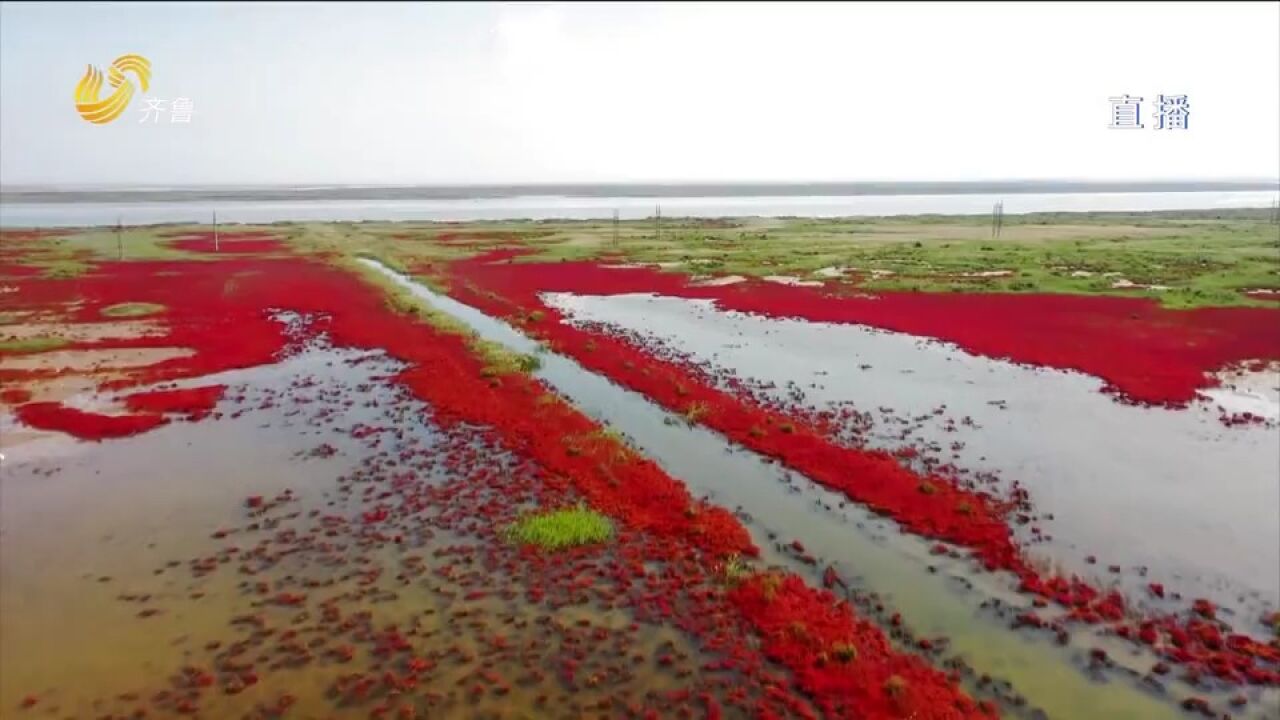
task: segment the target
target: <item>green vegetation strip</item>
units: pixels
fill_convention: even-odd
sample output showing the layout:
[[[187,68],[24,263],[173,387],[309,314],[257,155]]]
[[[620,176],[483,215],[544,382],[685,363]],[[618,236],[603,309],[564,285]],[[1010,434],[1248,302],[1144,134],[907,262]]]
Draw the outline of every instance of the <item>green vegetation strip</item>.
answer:
[[[485,364],[481,374],[497,384],[499,375],[514,373],[532,373],[541,367],[541,359],[535,356],[514,352],[495,342],[484,340],[473,330],[460,321],[434,308],[380,272],[357,262],[354,257],[340,257],[329,261],[335,266],[353,273],[382,292],[388,307],[396,312],[407,314],[440,330],[466,337],[469,349],[482,359]],[[358,257],[367,257],[385,263],[382,257],[362,254]],[[415,281],[423,282],[424,278],[414,276]]]
[[[1042,213],[1006,216],[998,234],[992,231],[990,215],[926,215],[891,217],[702,219],[670,218],[611,222],[583,220],[473,222],[461,224],[421,222],[308,222],[236,227],[238,231],[270,231],[299,253],[342,265],[357,257],[370,257],[447,294],[448,263],[514,242],[532,251],[515,262],[575,260],[661,264],[665,271],[695,276],[738,275],[758,277],[780,275],[825,282],[839,292],[907,290],[937,292],[1052,293],[1149,297],[1171,308],[1243,305],[1276,307],[1274,302],[1245,294],[1256,289],[1280,290],[1280,231],[1269,208],[1201,211]],[[164,225],[127,228],[118,236],[113,228],[93,228],[32,243],[18,262],[40,268],[46,276],[69,277],[85,271],[95,262],[146,259],[213,260],[209,253],[187,253],[171,247],[171,238],[187,231],[208,231],[207,226]]]
[[[164,305],[149,303],[121,303],[104,308],[101,312],[104,315],[110,317],[137,317],[155,314],[165,311],[166,309]]]
[[[43,336],[30,338],[7,340],[0,340],[0,352],[19,354],[20,353],[36,353],[56,349],[67,345],[68,341],[62,338]]]
[[[605,516],[582,505],[573,508],[563,509],[525,516],[506,528],[507,537],[515,542],[534,545],[547,550],[557,550],[606,542],[613,536],[612,522]]]

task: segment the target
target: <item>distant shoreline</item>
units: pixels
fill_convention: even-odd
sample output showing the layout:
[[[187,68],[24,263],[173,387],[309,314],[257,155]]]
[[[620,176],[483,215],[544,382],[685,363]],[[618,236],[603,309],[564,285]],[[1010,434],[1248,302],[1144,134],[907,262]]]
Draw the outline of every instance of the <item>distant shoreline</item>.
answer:
[[[1280,180],[1194,181],[1048,181],[879,182],[747,183],[680,183],[429,185],[370,186],[366,185],[199,186],[154,188],[59,188],[55,186],[16,186],[0,191],[0,204],[213,202],[218,201],[383,200],[438,200],[549,197],[581,198],[754,197],[941,195],[985,194],[1206,192],[1219,191],[1280,191]]]

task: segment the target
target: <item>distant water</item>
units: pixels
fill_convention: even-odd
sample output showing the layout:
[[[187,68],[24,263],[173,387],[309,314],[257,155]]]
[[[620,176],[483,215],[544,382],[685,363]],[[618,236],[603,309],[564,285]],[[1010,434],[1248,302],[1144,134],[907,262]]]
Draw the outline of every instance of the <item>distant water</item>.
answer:
[[[199,201],[0,203],[0,227],[78,227],[102,225],[209,222],[215,208],[220,222],[257,224],[284,221],[468,221],[501,220],[608,219],[616,209],[622,219],[641,219],[653,216],[658,206],[666,217],[827,217],[935,214],[988,214],[996,202],[1003,202],[1005,214],[1040,212],[1139,211],[1270,207],[1277,195],[1270,191],[1191,191],[1183,192],[1086,192],[1062,193],[869,195],[654,197],[515,196],[494,198],[241,200]]]

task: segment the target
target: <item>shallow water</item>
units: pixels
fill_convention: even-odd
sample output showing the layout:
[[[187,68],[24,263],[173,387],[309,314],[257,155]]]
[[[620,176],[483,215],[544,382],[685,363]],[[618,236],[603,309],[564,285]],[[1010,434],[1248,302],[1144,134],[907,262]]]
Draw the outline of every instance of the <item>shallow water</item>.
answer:
[[[176,668],[186,653],[178,644],[197,646],[223,635],[236,592],[232,576],[220,575],[196,584],[186,572],[185,562],[224,544],[209,539],[217,529],[243,524],[243,499],[252,494],[272,495],[290,487],[315,504],[351,464],[340,455],[320,473],[314,463],[298,462],[293,456],[321,442],[281,417],[207,420],[197,425],[175,423],[146,434],[100,444],[79,442],[57,435],[8,450],[1,473],[0,630],[0,698],[6,711],[27,694],[65,693],[61,709],[78,716],[90,714],[89,700],[149,685]],[[246,382],[268,387],[351,357],[340,352],[301,356],[281,365],[214,376],[201,381]],[[136,616],[142,609],[179,604],[174,609],[143,620]],[[154,600],[142,603],[118,601],[121,594],[150,594]],[[324,438],[348,451],[356,448],[334,432]],[[207,595],[198,602],[182,603],[196,587]]]
[[[888,608],[882,620],[897,610],[919,636],[950,638],[950,651],[967,661],[976,671],[1009,682],[1028,704],[1055,717],[1126,718],[1167,717],[1174,709],[1121,672],[1090,678],[1083,669],[1088,648],[1104,647],[1117,663],[1145,672],[1155,659],[1122,644],[1078,630],[1067,648],[1055,647],[1049,638],[1009,629],[1012,614],[982,607],[994,598],[1014,607],[1029,604],[1011,591],[1012,579],[1005,573],[973,573],[966,561],[930,556],[931,543],[900,533],[894,523],[873,515],[703,428],[692,428],[642,397],[586,370],[572,360],[543,350],[508,324],[431,290],[370,260],[364,260],[426,302],[464,322],[481,336],[520,352],[537,353],[542,363],[536,375],[590,416],[624,433],[632,444],[695,492],[741,514],[768,563],[782,564],[818,583],[820,568],[829,563],[859,591],[878,594]],[[820,560],[816,569],[801,565],[783,546],[795,539]],[[1187,690],[1175,681],[1167,688],[1178,697]]]
[[[141,436],[98,444],[55,438],[14,447],[0,470],[0,714],[6,714],[28,692],[41,696],[35,716],[96,716],[114,708],[93,702],[123,691],[145,690],[185,663],[206,663],[205,642],[226,641],[228,617],[247,612],[285,613],[251,602],[233,571],[193,579],[185,563],[231,544],[252,545],[253,533],[214,541],[212,532],[245,524],[244,497],[292,488],[299,500],[289,511],[351,512],[363,507],[354,485],[340,480],[375,450],[428,449],[439,439],[426,407],[376,379],[396,369],[385,359],[349,366],[361,354],[320,347],[279,364],[190,381],[191,386],[220,382],[248,387],[247,414],[170,425]],[[544,354],[539,376],[593,417],[610,423],[697,492],[742,512],[767,561],[805,573],[817,585],[818,570],[802,564],[776,544],[800,539],[812,554],[833,565],[859,591],[874,591],[920,636],[949,636],[952,650],[982,672],[1013,683],[1014,691],[1053,717],[1166,717],[1174,710],[1119,670],[1091,680],[1081,669],[1088,647],[1105,647],[1117,661],[1145,669],[1152,661],[1124,646],[1078,632],[1069,648],[1055,648],[1048,638],[1007,630],[1010,614],[979,607],[992,597],[1013,600],[1004,575],[971,573],[965,561],[930,557],[927,543],[899,534],[893,524],[868,515],[706,430],[684,427],[649,402],[553,354]],[[457,643],[473,655],[484,656],[471,622],[540,643],[546,637],[512,632],[507,624],[534,621],[526,606],[489,599],[466,602],[439,593],[442,582],[403,584],[386,577],[387,599],[357,603],[372,610],[378,623],[412,621],[434,644]],[[449,695],[443,716],[482,717],[529,706],[535,695],[550,693],[560,716],[577,716],[605,691],[566,694],[555,680],[470,703],[462,696],[476,666],[461,664],[442,669],[431,682]],[[312,665],[291,675],[287,687],[297,695],[296,717],[329,717],[335,708],[324,693],[346,666]],[[508,326],[415,285],[416,293],[492,338],[527,352],[537,348]],[[676,647],[685,659],[675,667],[700,667],[701,657],[686,635],[646,625],[628,649],[652,658],[659,647]],[[637,693],[681,686],[671,669],[643,666],[610,689]],[[213,693],[209,717],[239,716],[271,698],[264,684],[234,697]],[[624,612],[571,607],[555,613],[565,624],[583,618],[599,628],[620,628],[629,621]],[[279,584],[294,576],[339,579],[302,554],[262,578]],[[406,434],[370,448],[345,431],[357,423],[382,423]],[[349,561],[393,568],[404,558],[399,549],[351,550]],[[338,407],[324,397],[337,385],[354,404]],[[298,457],[323,443],[337,448],[330,458]],[[337,425],[317,421],[317,410],[338,409]],[[316,387],[280,391],[303,378],[319,381]],[[432,547],[462,541],[439,535]],[[154,617],[138,618],[144,608],[163,611]],[[122,601],[121,595],[150,595],[146,600]],[[458,612],[480,613],[454,625]],[[1170,691],[1180,698],[1184,688],[1170,683]],[[401,409],[398,416],[385,415],[388,405]],[[275,406],[258,405],[273,396]]]
[[[1269,426],[1223,427],[1213,402],[1199,402],[1184,411],[1119,404],[1103,393],[1100,379],[1078,373],[1032,368],[972,355],[954,346],[867,327],[770,318],[717,310],[711,301],[636,295],[586,297],[556,294],[545,299],[575,321],[603,322],[651,337],[698,362],[778,386],[763,392],[781,400],[800,386],[804,404],[817,410],[845,401],[877,418],[867,438],[872,447],[964,443],[944,458],[972,471],[993,472],[1028,489],[1036,511],[1053,514],[1053,521],[1039,523],[1054,539],[1032,546],[1032,555],[1105,586],[1117,580],[1107,566],[1122,566],[1121,581],[1132,597],[1144,597],[1147,582],[1160,582],[1188,597],[1206,597],[1241,614],[1246,625],[1280,602],[1280,431]],[[904,441],[896,418],[928,417]],[[975,424],[948,423],[968,415]],[[878,408],[892,408],[892,414],[874,414]],[[932,415],[945,402],[945,414]]]
[[[335,199],[287,201],[195,201],[82,203],[0,203],[0,226],[25,227],[128,225],[180,222],[209,222],[215,209],[221,222],[254,224],[284,221],[379,221],[422,220],[441,221],[583,219],[609,219],[615,209],[623,220],[650,218],[659,206],[666,217],[825,217],[936,214],[989,214],[995,202],[1004,202],[1008,214],[1061,211],[1135,211],[1269,207],[1276,195],[1269,191],[1200,191],[1192,192],[957,194],[898,195],[689,197],[593,197],[529,196],[500,198],[393,200],[363,200]]]
[[[421,690],[439,694],[431,716],[498,717],[547,697],[551,703],[538,717],[581,717],[588,704],[624,693],[637,697],[688,686],[683,676],[707,660],[689,638],[671,627],[645,625],[633,632],[631,613],[582,604],[561,609],[546,623],[547,607],[522,601],[522,581],[490,569],[466,569],[459,578],[437,575],[445,563],[471,566],[450,555],[424,563],[431,573],[415,583],[403,578],[407,561],[474,542],[442,529],[431,508],[412,518],[405,543],[364,545],[356,536],[339,536],[334,550],[321,553],[295,547],[281,554],[274,566],[246,577],[233,562],[211,574],[192,575],[190,559],[221,557],[229,545],[248,551],[293,530],[305,535],[309,513],[357,513],[365,506],[359,488],[386,486],[342,480],[380,453],[430,453],[442,441],[425,406],[375,379],[399,368],[380,354],[313,347],[282,363],[205,377],[182,384],[225,383],[248,398],[230,415],[167,425],[145,435],[91,444],[56,435],[10,448],[0,471],[0,714],[87,718],[133,711],[156,692],[176,688],[169,678],[183,665],[212,668],[209,642],[229,646],[245,635],[231,620],[252,615],[265,618],[276,633],[296,627],[300,639],[342,641],[312,626],[319,608],[277,609],[245,589],[248,581],[297,590],[300,578],[320,583],[314,595],[344,598],[343,613],[367,610],[376,629],[392,624],[412,631],[419,655],[455,647],[458,653],[441,661]],[[279,662],[278,647],[262,643],[248,653],[264,680],[232,696],[213,686],[201,706],[202,717],[255,717],[285,689],[297,698],[289,717],[332,717],[337,703],[328,693],[343,674],[368,669],[362,650],[355,664],[313,660],[303,669],[266,670]],[[582,662],[583,673],[597,672],[608,681],[600,690],[569,693],[548,666],[595,630],[607,633],[601,651]],[[491,671],[509,679],[531,667],[547,666],[546,679],[472,697],[477,673]],[[289,489],[297,499],[262,518],[263,531],[246,529],[245,497],[275,495]],[[612,652],[654,658],[662,651],[678,658],[669,668],[650,662],[623,669],[600,662]],[[396,433],[356,440],[348,429],[361,425],[396,427]],[[513,601],[491,592],[484,598],[460,597],[486,581],[499,584]],[[443,482],[450,476],[400,461],[418,481]],[[353,567],[385,570],[373,584],[353,581]],[[488,643],[500,635],[516,650],[500,654]],[[28,694],[39,700],[25,713],[16,709]],[[503,456],[485,452],[483,463],[503,463]],[[310,454],[323,444],[333,449],[325,458]],[[367,704],[345,712],[368,718]]]

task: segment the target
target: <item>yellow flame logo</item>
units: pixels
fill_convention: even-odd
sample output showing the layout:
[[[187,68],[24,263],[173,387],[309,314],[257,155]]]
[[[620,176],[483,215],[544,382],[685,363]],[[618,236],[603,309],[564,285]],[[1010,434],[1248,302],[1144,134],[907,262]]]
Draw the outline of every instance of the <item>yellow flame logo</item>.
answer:
[[[114,90],[106,99],[98,99],[103,83],[103,73],[96,67],[89,65],[85,74],[76,86],[75,101],[77,111],[86,121],[96,124],[104,124],[112,121],[121,115],[128,105],[134,93],[134,86],[125,75],[126,70],[135,74],[143,92],[148,90],[151,71],[150,61],[139,55],[123,55],[113,61],[107,72],[107,81]]]

